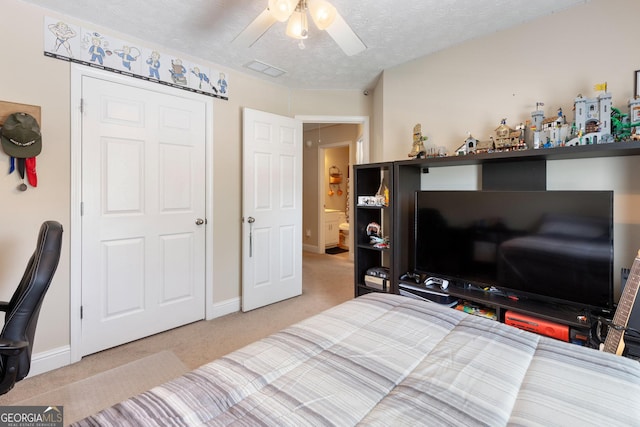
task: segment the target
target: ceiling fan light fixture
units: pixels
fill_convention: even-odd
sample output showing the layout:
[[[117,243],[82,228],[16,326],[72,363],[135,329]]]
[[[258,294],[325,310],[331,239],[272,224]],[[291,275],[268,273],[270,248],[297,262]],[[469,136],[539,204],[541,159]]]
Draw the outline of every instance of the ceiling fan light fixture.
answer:
[[[287,22],[286,35],[298,41],[298,47],[303,48],[304,44],[299,41],[308,39],[309,32],[307,11],[312,15],[312,19],[317,27],[327,33],[347,56],[353,56],[364,51],[368,48],[332,4],[330,0],[267,0],[268,5],[232,42],[232,46],[246,48],[250,47],[265,34],[268,29],[278,21]]]
[[[324,30],[330,26],[334,21],[337,14],[336,8],[326,0],[308,0],[308,5],[311,16],[315,24],[320,30]]]
[[[308,39],[308,23],[305,9],[301,11],[299,7],[291,16],[289,19],[286,30],[286,35],[293,38],[298,39]]]
[[[269,11],[273,17],[277,20],[281,22],[285,22],[292,14],[296,9],[298,2],[297,0],[269,0],[268,5]]]

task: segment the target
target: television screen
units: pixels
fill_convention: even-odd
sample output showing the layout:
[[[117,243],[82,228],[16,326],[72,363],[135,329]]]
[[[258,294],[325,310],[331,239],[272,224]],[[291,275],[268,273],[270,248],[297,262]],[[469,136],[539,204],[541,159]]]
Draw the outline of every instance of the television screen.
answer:
[[[456,283],[483,287],[494,286],[499,290],[525,296],[542,297],[596,307],[613,308],[613,193],[609,191],[420,191],[416,193],[415,232],[415,271],[428,275],[451,280]]]

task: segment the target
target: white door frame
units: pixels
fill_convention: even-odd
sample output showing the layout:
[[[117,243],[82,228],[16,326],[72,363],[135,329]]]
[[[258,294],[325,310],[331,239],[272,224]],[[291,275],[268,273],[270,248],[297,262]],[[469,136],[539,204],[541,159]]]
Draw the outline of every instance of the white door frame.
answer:
[[[355,157],[356,161],[354,164],[363,163],[368,163],[370,156],[370,143],[369,120],[369,116],[333,116],[321,115],[317,116],[309,115],[296,115],[295,118],[300,120],[304,123],[357,124],[362,124],[362,145],[360,146],[356,140],[355,149]],[[317,233],[318,239],[318,245],[317,247],[318,253],[324,253],[324,220],[323,215],[324,197],[323,180],[319,179],[318,190],[318,205],[319,213]],[[319,145],[318,150],[318,164],[323,163],[325,158],[320,159],[321,150]],[[350,203],[350,207],[349,218],[353,218],[353,203]],[[354,233],[349,233],[350,240]],[[328,145],[322,148],[331,147]],[[353,246],[350,241],[350,248]]]
[[[206,106],[206,148],[205,193],[207,197],[205,209],[208,226],[205,231],[205,318],[209,319],[214,317],[213,292],[213,199],[209,197],[213,190],[213,98],[158,84],[76,64],[71,64],[71,168],[70,267],[70,364],[80,360],[82,356],[80,349],[82,331],[80,318],[82,282],[81,278],[82,254],[81,198],[82,192],[82,117],[81,108],[82,78],[86,76],[166,94],[195,99],[203,102],[203,96]]]

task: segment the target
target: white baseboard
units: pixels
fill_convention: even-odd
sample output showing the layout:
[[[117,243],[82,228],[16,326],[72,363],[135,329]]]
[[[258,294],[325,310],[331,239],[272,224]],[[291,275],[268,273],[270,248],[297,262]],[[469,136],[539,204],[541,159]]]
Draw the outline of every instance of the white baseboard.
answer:
[[[56,369],[62,367],[70,365],[71,361],[70,346],[61,347],[32,355],[31,366],[28,377],[30,377]]]
[[[70,346],[65,346],[38,353],[32,355],[31,368],[28,377],[30,377],[60,368],[71,364],[71,355]],[[213,313],[206,319],[209,320],[240,311],[240,298],[238,297],[214,304]]]
[[[236,297],[214,304],[213,307],[212,313],[207,313],[207,320],[215,319],[215,318],[234,313],[240,311],[241,307],[241,302],[240,297]]]
[[[324,249],[322,249],[318,246],[316,245],[312,245],[304,244],[303,247],[303,251],[311,252],[316,253],[324,253]]]
[[[206,320],[211,320],[225,315],[230,314],[237,312],[241,310],[241,297],[236,297],[217,303],[213,304],[213,308],[212,313],[207,313]],[[305,251],[317,253],[324,253],[324,249],[322,249],[316,245],[303,245],[303,250]]]

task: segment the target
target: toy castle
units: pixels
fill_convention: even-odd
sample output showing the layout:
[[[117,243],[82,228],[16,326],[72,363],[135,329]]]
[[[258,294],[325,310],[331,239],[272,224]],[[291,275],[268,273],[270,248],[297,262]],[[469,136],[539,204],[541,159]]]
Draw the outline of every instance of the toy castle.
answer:
[[[574,122],[569,125],[561,108],[558,108],[556,117],[545,118],[544,112],[538,108],[544,104],[536,103],[536,110],[531,113],[531,121],[512,128],[506,124],[506,119],[502,119],[500,124],[495,130],[495,137],[491,136],[488,141],[481,142],[472,137],[470,133],[465,141],[456,151],[456,155],[502,151],[522,150],[529,148],[546,148],[607,143],[624,140],[640,140],[640,98],[636,97],[628,102],[629,114],[623,114],[617,109],[612,106],[612,95],[606,91],[606,83],[594,87],[603,92],[594,98],[585,98],[580,94],[574,100]]]

